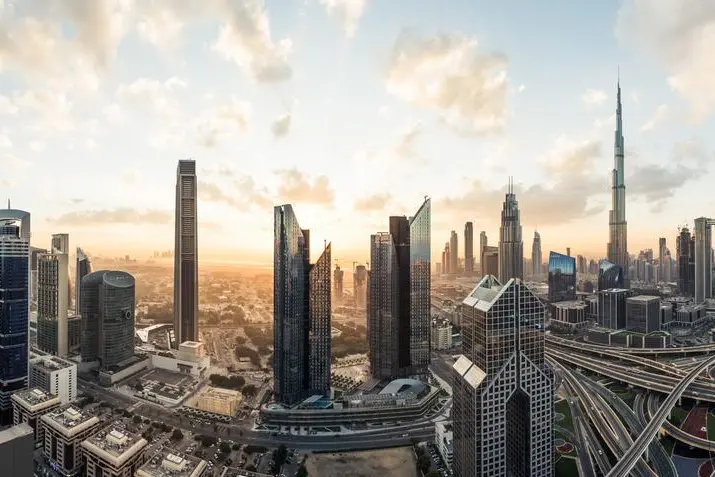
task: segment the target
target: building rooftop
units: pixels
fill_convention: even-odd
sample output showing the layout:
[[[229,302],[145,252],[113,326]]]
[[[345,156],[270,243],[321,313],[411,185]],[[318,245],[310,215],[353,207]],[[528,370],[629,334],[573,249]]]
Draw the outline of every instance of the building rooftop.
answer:
[[[586,308],[587,306],[583,301],[575,300],[570,301],[565,301],[553,303],[552,305],[558,308],[577,309]]]
[[[200,392],[200,398],[228,399],[234,399],[242,397],[242,393],[239,391],[207,386]]]
[[[660,297],[656,296],[648,295],[638,295],[636,296],[630,297],[629,296],[628,301],[633,302],[647,302],[651,301],[656,300],[660,301]]]
[[[10,427],[4,430],[0,431],[0,444],[6,443],[18,438],[21,438],[29,435],[34,437],[34,432],[33,428],[26,423],[20,423],[20,424]]]
[[[611,288],[609,289],[603,290],[600,292],[605,293],[626,293],[630,291],[628,289],[620,288]]]
[[[128,460],[139,453],[149,443],[139,435],[128,433],[124,430],[112,426],[88,438],[82,443],[82,447],[95,455],[100,457],[109,462],[116,467],[120,467]]]
[[[59,370],[71,367],[77,365],[70,361],[60,358],[56,356],[51,356],[47,355],[35,359],[32,363],[34,368],[50,372]]]
[[[58,405],[62,402],[58,396],[48,393],[41,389],[37,388],[31,388],[16,392],[12,396],[12,400],[31,410],[37,410],[52,406],[53,405]]]
[[[94,414],[88,413],[84,413],[72,404],[68,404],[57,408],[42,416],[43,422],[47,424],[70,437],[98,423],[99,419]]]
[[[199,477],[207,466],[206,461],[197,458],[168,448],[164,448],[156,454],[137,470],[136,477]]]

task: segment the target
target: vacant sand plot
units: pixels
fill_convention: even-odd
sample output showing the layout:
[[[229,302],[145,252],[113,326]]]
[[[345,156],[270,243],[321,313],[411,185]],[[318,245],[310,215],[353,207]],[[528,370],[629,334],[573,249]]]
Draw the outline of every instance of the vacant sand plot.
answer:
[[[309,476],[371,477],[378,476],[401,477],[415,477],[417,474],[414,454],[411,447],[403,447],[369,451],[332,453],[328,454],[313,454],[308,457],[306,464]]]

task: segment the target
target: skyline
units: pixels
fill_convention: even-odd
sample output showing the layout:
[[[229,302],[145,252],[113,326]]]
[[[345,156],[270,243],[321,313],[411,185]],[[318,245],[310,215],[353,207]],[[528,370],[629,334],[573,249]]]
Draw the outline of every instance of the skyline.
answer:
[[[672,253],[678,226],[706,213],[715,203],[704,201],[715,141],[708,137],[715,100],[709,87],[715,79],[712,60],[694,36],[715,35],[715,9],[688,2],[665,1],[657,10],[639,1],[606,2],[581,8],[559,0],[535,13],[514,5],[486,8],[487,2],[456,1],[449,12],[427,2],[407,12],[392,4],[335,0],[232,3],[211,0],[199,14],[188,2],[155,2],[151,8],[131,1],[108,2],[77,2],[73,9],[56,2],[45,12],[38,0],[6,5],[0,24],[0,132],[0,191],[33,217],[33,246],[46,247],[52,233],[67,233],[90,254],[139,255],[172,248],[175,162],[189,156],[198,162],[199,259],[255,260],[267,264],[271,261],[272,206],[290,202],[314,232],[316,247],[324,238],[333,243],[333,259],[368,261],[370,234],[387,229],[388,216],[414,209],[426,194],[433,199],[433,255],[438,257],[451,229],[460,232],[469,220],[496,245],[501,204],[511,174],[525,235],[540,231],[543,251],[571,251],[594,259],[605,257],[618,71],[623,92],[623,117],[630,252],[656,247],[662,235]]]

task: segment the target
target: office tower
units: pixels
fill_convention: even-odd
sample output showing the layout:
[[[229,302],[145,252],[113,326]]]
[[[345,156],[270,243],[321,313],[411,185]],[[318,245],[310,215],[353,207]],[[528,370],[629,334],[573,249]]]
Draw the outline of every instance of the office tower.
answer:
[[[577,273],[584,274],[587,272],[587,263],[586,258],[582,255],[578,254],[576,258],[576,265]]]
[[[72,361],[50,355],[38,356],[40,357],[31,358],[30,362],[29,379],[29,386],[33,388],[38,388],[43,390],[47,393],[57,396],[60,400],[61,404],[66,404],[74,401],[77,397],[77,364]]]
[[[503,285],[492,276],[485,276],[462,302],[462,316],[463,354],[453,365],[453,453],[455,477],[526,476],[549,477],[553,475],[552,461],[553,449],[553,399],[552,376],[544,360],[545,334],[545,307],[520,279],[510,279]]]
[[[0,473],[9,477],[33,477],[35,465],[33,458],[33,453],[35,449],[34,431],[28,424],[22,423],[6,429],[0,432],[0,462],[2,462],[2,470]]]
[[[669,249],[666,249],[663,266],[663,281],[669,284],[672,280],[672,259],[671,254]]]
[[[576,267],[575,258],[551,251],[549,255],[548,281],[549,299],[550,302],[572,301],[576,299]]]
[[[75,302],[74,306],[76,311],[79,310],[81,299],[81,284],[82,278],[92,272],[91,262],[89,258],[79,246],[76,250],[75,291]]]
[[[712,269],[713,265],[712,238],[712,225],[715,225],[715,219],[700,217],[695,219],[695,286],[695,304],[701,303],[713,296],[712,291]]]
[[[610,329],[624,329],[626,326],[626,303],[629,293],[629,289],[609,289],[599,291],[598,296],[598,322],[599,326]]]
[[[513,183],[510,177],[509,184],[501,215],[500,237],[499,244],[499,278],[500,282],[505,283],[511,278],[523,279],[523,253],[522,230],[520,222],[520,213],[518,205],[513,189]]]
[[[659,271],[659,275],[661,278],[665,276],[665,266],[664,268],[666,249],[667,251],[666,242],[666,238],[662,237],[659,240],[659,257],[658,255],[659,260],[658,265]]]
[[[569,257],[571,257],[571,251],[570,247],[567,247],[566,250],[566,255]]]
[[[344,272],[337,264],[334,271],[334,290],[336,302],[342,300],[343,292],[343,282]]]
[[[97,432],[101,424],[99,418],[90,412],[83,411],[73,405],[69,404],[55,409],[43,415],[41,420],[45,430],[44,455],[50,466],[62,475],[72,477],[81,475],[85,463],[84,456],[81,450],[81,443],[86,439]]]
[[[484,275],[492,275],[496,276],[498,273],[500,260],[499,259],[499,247],[486,245],[484,249],[483,255],[481,261]]]
[[[38,290],[37,313],[37,345],[39,349],[45,352],[63,357],[68,356],[69,346],[69,335],[68,312],[70,295],[69,288],[69,236],[65,234],[54,234],[52,238],[50,253],[38,255]]]
[[[117,366],[134,356],[135,310],[135,281],[133,276],[126,272],[101,270],[91,273],[82,279],[82,301],[80,305],[80,313],[82,317],[82,342],[81,353],[83,362],[99,361],[101,370]]]
[[[465,230],[464,234],[465,238],[465,275],[472,275],[474,272],[474,246],[473,241],[474,237],[473,224],[472,222],[465,222]]]
[[[430,263],[431,203],[427,198],[415,215],[411,218],[395,216],[390,217],[389,232],[371,235],[370,307],[368,311],[370,359],[373,378],[384,379],[426,374],[430,358]]]
[[[629,258],[627,248],[627,234],[625,185],[624,180],[624,142],[622,120],[622,108],[620,83],[618,83],[617,92],[616,126],[614,148],[614,168],[612,172],[612,207],[609,213],[609,242],[607,246],[607,258],[611,263],[622,266],[624,270],[628,270],[629,264]]]
[[[12,395],[13,415],[13,425],[24,423],[28,424],[34,430],[34,439],[36,446],[40,446],[44,441],[44,428],[40,424],[39,420],[41,416],[60,406],[61,404],[60,398],[47,392],[42,389],[34,387],[16,392]]]
[[[31,303],[36,304],[37,300],[38,278],[38,267],[39,255],[44,254],[48,252],[48,250],[30,246],[30,253],[31,255],[30,259],[31,269],[30,276],[31,274],[30,283],[30,297]]]
[[[457,233],[453,230],[451,232],[449,244],[450,272],[452,274],[458,274],[458,237]]]
[[[676,250],[678,262],[678,286],[681,295],[692,297],[695,295],[695,241],[687,227],[680,228],[679,237],[676,242]]]
[[[8,209],[0,210],[0,329],[13,332],[3,335],[3,341],[0,345],[0,387],[0,423],[8,423],[11,417],[11,394],[27,385],[28,367],[29,339],[28,329],[29,323],[30,244],[30,214],[24,211],[9,208],[8,203]]]
[[[605,259],[600,261],[598,275],[598,291],[616,288],[624,288],[625,282],[624,269],[619,265],[614,264]]]
[[[185,341],[199,341],[198,324],[198,276],[197,229],[197,181],[195,160],[180,160],[177,167],[176,190],[175,228],[174,275],[174,348],[178,349],[179,345]]]
[[[444,250],[442,254],[442,258],[443,268],[444,273],[447,274],[451,273],[450,268],[450,245],[449,241],[445,243],[445,245]]]
[[[637,296],[626,298],[626,330],[642,333],[649,333],[660,330],[660,298],[656,296],[641,295]]]
[[[331,334],[330,314],[331,307],[330,244],[326,245],[323,253],[315,265],[310,265],[310,231],[300,227],[292,206],[287,204],[274,207],[274,358],[273,363],[275,392],[279,401],[290,405],[295,404],[314,394],[328,394],[330,384]]]
[[[368,271],[365,265],[356,265],[353,275],[353,293],[355,300],[356,308],[366,310],[367,281],[368,279]]]
[[[485,231],[481,231],[480,234],[479,256],[480,262],[480,272],[483,276],[486,274],[483,260],[484,256],[485,249],[488,245],[488,239]]]
[[[532,275],[535,277],[539,277],[542,272],[541,268],[542,260],[541,241],[539,231],[534,231],[534,237],[532,247]]]
[[[81,448],[86,465],[86,477],[132,477],[146,460],[148,442],[141,435],[129,433],[125,428],[112,425],[85,439],[81,444]],[[175,477],[183,477],[179,474]]]
[[[435,265],[435,272],[437,275],[441,275],[442,273],[442,263],[440,262],[436,262]]]

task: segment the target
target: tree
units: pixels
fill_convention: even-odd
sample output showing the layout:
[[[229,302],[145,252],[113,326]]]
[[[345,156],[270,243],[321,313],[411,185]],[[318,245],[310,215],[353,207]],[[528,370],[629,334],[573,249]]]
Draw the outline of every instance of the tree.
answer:
[[[306,466],[303,464],[301,464],[296,474],[296,477],[308,477],[308,472]]]
[[[253,385],[251,385],[250,384],[243,387],[242,392],[245,396],[255,396],[257,391],[256,387]]]
[[[183,439],[184,436],[183,435],[182,431],[179,429],[174,429],[171,436],[171,439],[175,441],[179,441]]]
[[[417,463],[417,467],[423,474],[428,472],[430,468],[431,464],[429,457],[425,455],[423,455],[418,458]]]
[[[222,441],[219,447],[221,451],[222,452],[226,454],[230,453],[231,449],[231,447],[228,443],[224,441],[223,443]]]
[[[234,443],[231,448],[233,449],[231,450],[238,451],[240,449],[240,445],[236,443]]]
[[[142,421],[142,420],[141,416],[137,415],[136,414],[133,418],[133,422],[136,424],[140,424]]]
[[[441,473],[439,471],[435,470],[430,470],[426,475],[425,477],[441,477]]]

